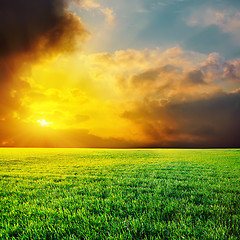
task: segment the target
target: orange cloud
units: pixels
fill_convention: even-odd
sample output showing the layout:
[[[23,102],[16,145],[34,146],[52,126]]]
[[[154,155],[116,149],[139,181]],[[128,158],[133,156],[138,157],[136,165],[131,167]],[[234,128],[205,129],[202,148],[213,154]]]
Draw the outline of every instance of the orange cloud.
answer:
[[[159,50],[154,51],[146,50],[142,51],[130,50],[116,52],[113,54],[104,53],[95,55],[92,57],[97,75],[104,83],[109,78],[112,83],[118,85],[115,96],[118,94],[121,105],[120,111],[122,118],[129,120],[137,131],[141,141],[145,146],[198,147],[206,147],[238,145],[237,137],[239,136],[239,131],[237,123],[239,119],[238,111],[239,93],[231,93],[231,91],[239,87],[239,82],[230,80],[233,78],[230,73],[232,62],[223,60],[220,64],[212,55],[203,57],[203,55],[183,51],[177,47],[163,52]],[[234,60],[234,68],[235,76],[239,69],[238,60]],[[228,92],[224,91],[228,84]],[[228,76],[225,74],[228,68]],[[210,78],[213,74],[216,78]],[[127,133],[130,138],[131,133]]]

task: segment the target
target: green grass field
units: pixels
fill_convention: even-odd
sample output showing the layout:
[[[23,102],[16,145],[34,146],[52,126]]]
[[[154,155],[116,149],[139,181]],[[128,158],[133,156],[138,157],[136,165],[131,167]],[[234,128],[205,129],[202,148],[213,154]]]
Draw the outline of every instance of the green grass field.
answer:
[[[228,150],[156,150],[152,149],[142,150],[68,149],[0,149],[0,239],[163,239],[240,239],[240,150],[236,149]]]

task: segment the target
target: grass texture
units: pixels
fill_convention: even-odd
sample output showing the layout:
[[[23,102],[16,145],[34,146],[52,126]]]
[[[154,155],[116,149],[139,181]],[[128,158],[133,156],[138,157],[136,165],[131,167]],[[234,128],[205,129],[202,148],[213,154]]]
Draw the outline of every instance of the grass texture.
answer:
[[[239,239],[240,233],[240,150],[236,149],[201,150],[153,149],[118,150],[96,149],[0,149],[0,239],[62,239],[184,239]]]

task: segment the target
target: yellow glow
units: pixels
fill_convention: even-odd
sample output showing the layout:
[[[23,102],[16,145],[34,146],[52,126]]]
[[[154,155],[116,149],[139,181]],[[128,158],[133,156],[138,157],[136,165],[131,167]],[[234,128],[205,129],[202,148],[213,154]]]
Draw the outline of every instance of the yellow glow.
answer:
[[[121,117],[125,110],[125,103],[122,101],[125,96],[119,86],[119,67],[113,66],[104,59],[100,59],[95,56],[84,55],[80,53],[72,56],[63,56],[53,60],[40,63],[32,66],[31,75],[24,75],[24,81],[27,81],[29,88],[23,89],[28,94],[22,94],[21,99],[21,103],[25,108],[15,118],[21,120],[21,128],[28,137],[22,141],[24,146],[59,147],[72,147],[105,146],[105,140],[109,146],[123,146],[125,140],[130,141],[135,138],[143,139],[142,134],[134,124],[127,119]],[[10,140],[5,145],[10,145]],[[123,69],[126,69],[124,64]]]
[[[40,120],[37,120],[38,123],[43,127],[48,127],[53,123],[49,122],[45,122],[47,121],[44,119]]]
[[[66,57],[60,57],[55,61],[43,63],[34,66],[32,70],[32,76],[28,80],[34,90],[22,100],[23,104],[27,106],[29,111],[26,119],[25,117],[26,122],[32,123],[41,116],[46,119],[54,119],[54,127],[52,126],[56,131],[70,131],[72,129],[81,129],[95,135],[99,136],[103,138],[113,137],[125,138],[126,132],[122,130],[129,127],[129,122],[118,115],[121,113],[120,107],[118,104],[121,98],[121,95],[115,85],[116,80],[113,76],[112,72],[108,74],[101,74],[102,67],[98,68],[96,66],[95,60],[88,56],[79,54]],[[38,123],[42,126],[46,126],[45,121],[39,119]],[[76,135],[72,133],[70,135]]]

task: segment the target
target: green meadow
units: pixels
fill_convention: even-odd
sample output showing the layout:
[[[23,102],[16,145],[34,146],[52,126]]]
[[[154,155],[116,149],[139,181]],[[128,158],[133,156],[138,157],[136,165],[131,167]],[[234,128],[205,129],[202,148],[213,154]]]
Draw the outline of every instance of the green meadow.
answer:
[[[240,239],[240,150],[236,149],[200,150],[139,149],[129,150],[81,149],[13,149],[1,148],[0,153],[0,239],[113,239]]]

